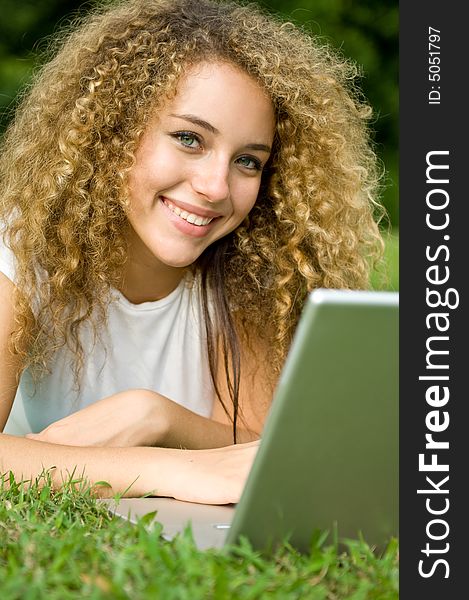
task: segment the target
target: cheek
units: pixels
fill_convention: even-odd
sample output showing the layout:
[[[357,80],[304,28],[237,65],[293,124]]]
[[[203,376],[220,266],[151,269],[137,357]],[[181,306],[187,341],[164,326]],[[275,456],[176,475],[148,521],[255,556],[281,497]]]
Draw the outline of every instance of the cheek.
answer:
[[[255,204],[257,199],[260,187],[260,181],[257,180],[249,182],[239,187],[236,191],[235,211],[236,215],[243,219],[251,210]]]
[[[129,181],[134,189],[139,190],[139,192],[145,191],[154,190],[166,185],[182,171],[182,166],[180,158],[173,146],[160,139],[156,139],[153,145],[146,144],[137,151],[135,164],[129,175]]]

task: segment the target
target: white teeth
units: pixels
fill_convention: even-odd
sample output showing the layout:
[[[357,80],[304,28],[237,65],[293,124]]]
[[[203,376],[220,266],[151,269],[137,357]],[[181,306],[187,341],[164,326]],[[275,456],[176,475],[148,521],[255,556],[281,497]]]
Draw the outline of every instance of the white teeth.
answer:
[[[205,218],[201,216],[182,210],[178,207],[167,200],[165,198],[164,201],[165,205],[175,214],[181,218],[194,225],[201,226],[209,224],[214,218]]]

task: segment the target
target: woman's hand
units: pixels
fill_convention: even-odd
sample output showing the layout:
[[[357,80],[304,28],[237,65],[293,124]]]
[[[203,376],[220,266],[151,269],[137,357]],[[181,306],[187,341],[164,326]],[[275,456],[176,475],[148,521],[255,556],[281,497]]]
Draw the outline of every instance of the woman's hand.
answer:
[[[258,448],[259,441],[247,443],[207,450],[174,450],[177,458],[172,472],[168,480],[168,490],[160,494],[157,489],[155,495],[167,495],[180,500],[208,504],[217,504],[238,503]]]
[[[169,426],[167,404],[172,402],[157,393],[147,390],[137,389],[118,393],[96,402],[77,412],[53,423],[38,434],[27,434],[27,438],[50,443],[77,446],[112,446],[117,447],[158,445],[165,436]]]

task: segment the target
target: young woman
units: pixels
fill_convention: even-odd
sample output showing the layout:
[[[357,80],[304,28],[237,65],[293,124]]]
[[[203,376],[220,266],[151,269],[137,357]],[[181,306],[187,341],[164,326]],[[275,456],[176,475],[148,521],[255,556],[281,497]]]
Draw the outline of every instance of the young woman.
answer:
[[[6,135],[0,157],[0,189],[3,241],[0,250],[0,425],[0,469],[28,479],[50,467],[58,486],[75,467],[92,482],[107,480],[115,491],[137,496],[149,492],[193,501],[219,503],[237,501],[252,460],[277,377],[307,293],[315,287],[366,287],[370,262],[380,253],[381,241],[375,219],[376,170],[365,124],[371,113],[352,85],[354,68],[296,29],[249,7],[213,0],[125,0],[95,11],[61,42],[55,57],[39,73]]]

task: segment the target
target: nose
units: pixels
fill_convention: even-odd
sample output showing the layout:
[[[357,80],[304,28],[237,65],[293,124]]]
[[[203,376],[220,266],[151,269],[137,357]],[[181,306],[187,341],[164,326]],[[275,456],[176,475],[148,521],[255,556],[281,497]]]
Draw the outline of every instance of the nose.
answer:
[[[210,202],[219,202],[225,200],[229,195],[229,164],[221,158],[211,157],[206,157],[206,159],[201,161],[196,165],[192,174],[191,184],[194,191],[203,196]]]

